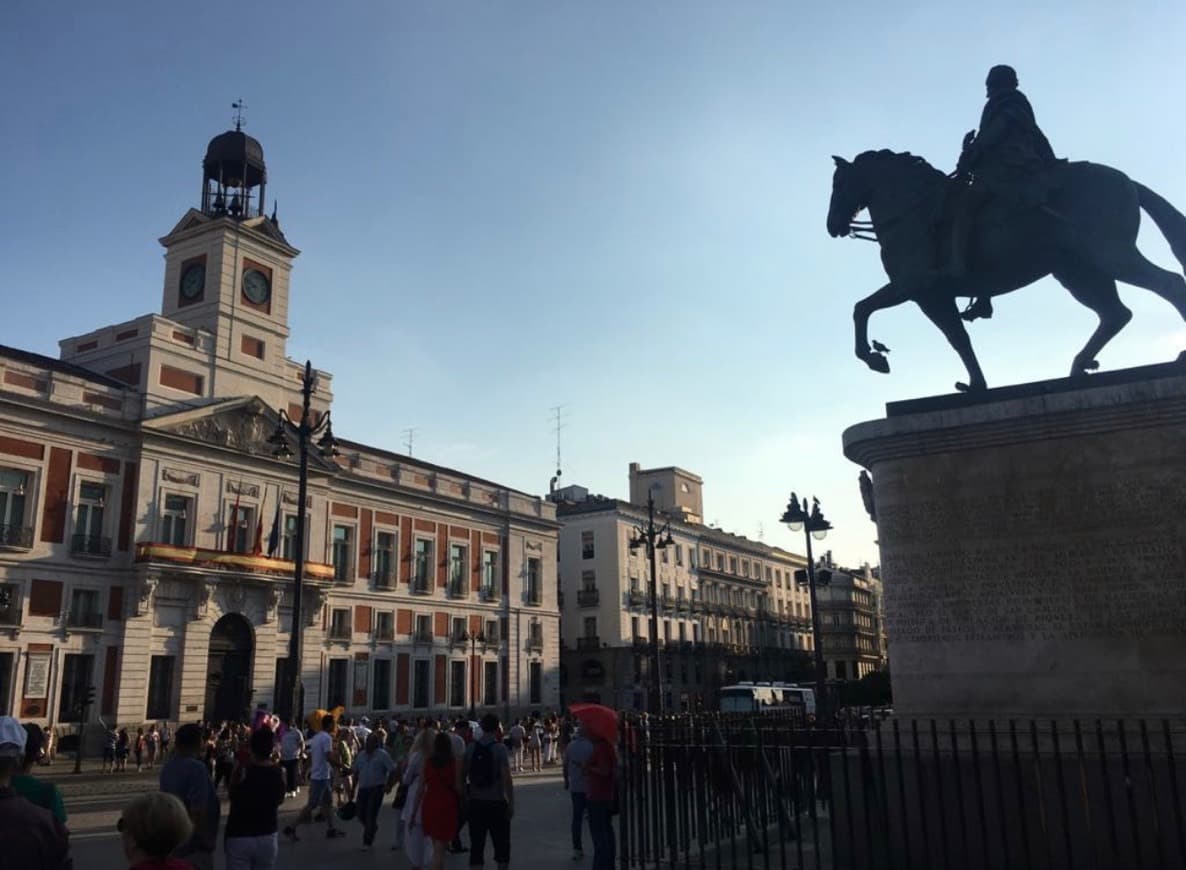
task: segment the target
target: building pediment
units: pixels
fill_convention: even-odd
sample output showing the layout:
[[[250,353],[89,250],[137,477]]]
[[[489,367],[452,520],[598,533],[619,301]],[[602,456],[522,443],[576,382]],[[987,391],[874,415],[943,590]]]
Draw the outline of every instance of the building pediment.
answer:
[[[275,446],[269,440],[277,430],[279,419],[278,413],[260,398],[253,396],[232,399],[196,409],[190,409],[156,417],[144,423],[145,430],[150,430],[251,456],[273,457]],[[316,449],[311,449],[309,456],[310,467],[329,472],[337,472],[338,466],[320,456]],[[296,436],[292,428],[288,427],[290,448],[296,451]]]

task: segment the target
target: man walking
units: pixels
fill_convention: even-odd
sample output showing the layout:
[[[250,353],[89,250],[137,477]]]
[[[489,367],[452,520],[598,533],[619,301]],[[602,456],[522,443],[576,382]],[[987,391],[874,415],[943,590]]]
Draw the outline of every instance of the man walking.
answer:
[[[295,797],[299,793],[298,776],[298,767],[301,755],[305,749],[305,742],[297,717],[293,717],[290,721],[287,729],[281,739],[281,762],[286,778],[286,797]]]
[[[186,806],[194,829],[191,838],[175,851],[176,857],[189,861],[198,870],[213,870],[214,862],[213,854],[217,841],[220,818],[220,803],[205,765],[199,758],[203,743],[201,727],[196,724],[185,724],[176,731],[174,756],[161,768],[159,783],[161,791],[174,795]]]
[[[354,775],[351,800],[356,800],[358,816],[363,825],[363,850],[370,850],[377,830],[378,815],[383,803],[384,795],[390,791],[396,780],[397,767],[385,749],[377,732],[372,732],[367,736],[364,749],[354,757],[352,771]]]
[[[308,745],[311,762],[309,778],[309,792],[308,801],[293,824],[284,829],[285,835],[294,841],[298,841],[297,828],[311,821],[315,810],[321,809],[327,823],[327,840],[345,836],[345,832],[335,827],[334,818],[332,783],[333,770],[341,765],[335,755],[333,735],[336,729],[333,714],[325,714],[321,722],[321,729],[310,741]]]
[[[571,832],[573,849],[573,860],[583,859],[582,827],[587,808],[587,790],[585,770],[593,755],[594,745],[579,729],[567,745],[563,760],[564,787],[570,792],[572,808]]]
[[[488,833],[493,843],[494,858],[498,870],[508,870],[510,858],[510,824],[514,810],[513,786],[507,749],[497,738],[500,725],[497,715],[491,713],[483,717],[480,723],[482,736],[467,747],[464,778],[469,787],[467,819],[470,828],[471,846],[469,866],[481,868],[484,863],[485,842]]]

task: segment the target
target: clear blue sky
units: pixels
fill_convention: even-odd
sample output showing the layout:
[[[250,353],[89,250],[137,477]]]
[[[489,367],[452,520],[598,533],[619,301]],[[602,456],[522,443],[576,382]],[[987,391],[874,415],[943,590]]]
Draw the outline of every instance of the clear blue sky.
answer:
[[[817,493],[838,529],[828,541],[844,562],[876,561],[875,530],[862,511],[853,467],[840,453],[845,426],[881,415],[886,401],[949,391],[964,371],[941,337],[911,306],[877,316],[870,333],[893,348],[893,375],[872,374],[852,356],[851,305],[884,281],[874,246],[825,235],[832,152],[850,156],[871,146],[911,150],[950,170],[964,132],[977,124],[988,66],[1012,62],[1057,152],[1116,165],[1186,208],[1185,5],[1181,2],[980,3],[590,2],[159,3],[73,4],[11,0],[0,13],[0,72],[6,84],[0,148],[0,283],[5,299],[0,341],[56,356],[56,339],[159,309],[163,235],[197,198],[204,143],[229,125],[232,99],[246,98],[248,131],[262,140],[284,230],[302,252],[294,274],[290,352],[335,373],[335,415],[343,435],[397,450],[412,425],[419,456],[534,492],[544,492],[555,460],[547,408],[565,403],[564,480],[624,497],[628,462],[683,466],[704,476],[708,521],[799,550],[802,543],[776,524],[789,490]],[[1063,375],[1095,320],[1048,280],[998,302],[995,319],[974,325],[973,337],[991,385]],[[1186,347],[1186,330],[1168,305],[1142,290],[1121,290],[1136,319],[1100,358],[1106,368],[1166,360]],[[1177,267],[1155,231],[1145,228],[1142,248],[1161,265]]]

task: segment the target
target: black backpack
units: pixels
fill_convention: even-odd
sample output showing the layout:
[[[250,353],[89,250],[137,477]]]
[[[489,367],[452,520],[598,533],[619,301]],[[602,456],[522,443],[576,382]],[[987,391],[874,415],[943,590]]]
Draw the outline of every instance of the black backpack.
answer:
[[[492,745],[480,741],[474,743],[469,766],[469,782],[476,788],[488,788],[494,785],[496,781],[496,762],[492,749]]]

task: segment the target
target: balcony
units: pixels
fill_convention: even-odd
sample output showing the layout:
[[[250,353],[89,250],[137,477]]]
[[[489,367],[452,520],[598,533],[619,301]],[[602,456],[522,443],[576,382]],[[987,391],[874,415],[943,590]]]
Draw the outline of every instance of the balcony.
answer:
[[[421,595],[432,595],[432,584],[426,576],[417,576],[412,579],[410,591],[414,594]]]
[[[500,596],[498,588],[491,584],[485,584],[481,586],[479,593],[480,599],[484,602],[493,602],[498,600]]]
[[[417,629],[412,632],[412,640],[414,644],[432,645],[434,638],[433,633],[431,629]]]
[[[379,642],[387,642],[389,643],[394,641],[394,630],[392,625],[383,625],[377,627],[374,634],[375,640]]]
[[[595,635],[591,636],[577,637],[577,647],[578,651],[595,651],[600,649],[600,641],[598,636]]]
[[[577,603],[579,607],[594,607],[599,605],[599,590],[595,588],[587,588],[578,590],[577,595]]]
[[[349,624],[331,624],[328,633],[329,640],[342,641],[350,641],[352,638],[352,626]]]
[[[71,555],[90,558],[110,558],[112,550],[111,541],[109,537],[75,534],[71,540]]]
[[[250,574],[256,576],[269,576],[291,582],[295,566],[291,560],[280,558],[269,558],[265,556],[191,547],[181,547],[160,543],[137,543],[135,551],[135,562],[140,563],[156,563],[169,566],[178,565],[202,569]],[[328,581],[334,577],[334,565],[305,561],[304,566],[305,582]]]
[[[642,591],[633,589],[628,591],[627,596],[627,601],[630,606],[642,606],[649,603],[649,597]]]
[[[454,648],[459,647],[464,647],[468,644],[470,639],[468,633],[464,631],[460,632],[451,632],[449,638],[449,646]]]
[[[16,525],[0,525],[0,550],[30,550],[33,545],[33,528]]]
[[[526,650],[529,652],[542,652],[543,648],[543,639],[542,634],[539,635],[533,634],[528,636],[526,643]]]
[[[96,611],[72,611],[68,613],[66,623],[68,628],[72,630],[102,630],[103,626],[103,613]]]
[[[469,589],[464,580],[458,580],[454,579],[449,581],[447,588],[447,596],[452,599],[466,599],[469,595]]]
[[[484,650],[497,650],[500,646],[500,639],[497,633],[486,633],[481,644]]]
[[[660,606],[665,611],[673,611],[675,604],[674,600],[669,594],[663,594],[660,598]]]
[[[372,579],[375,590],[394,590],[396,583],[395,571],[387,567],[387,569],[377,569],[372,572]]]

